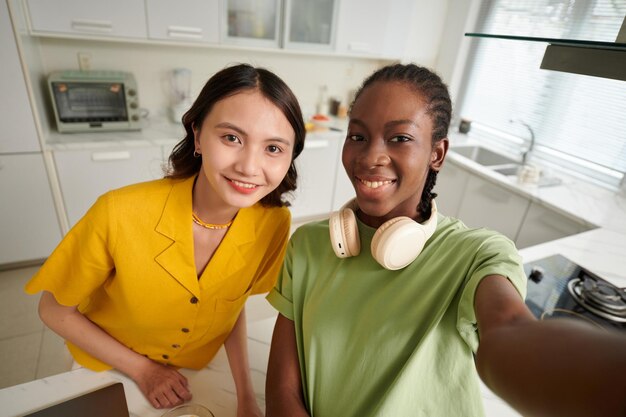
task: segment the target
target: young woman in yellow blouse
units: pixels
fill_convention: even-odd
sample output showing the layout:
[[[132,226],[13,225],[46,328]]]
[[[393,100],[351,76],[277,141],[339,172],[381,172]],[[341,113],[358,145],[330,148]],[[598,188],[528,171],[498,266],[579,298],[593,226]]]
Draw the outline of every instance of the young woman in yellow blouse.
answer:
[[[186,379],[176,369],[180,367],[199,369],[207,365],[221,346],[225,346],[237,390],[239,416],[262,415],[256,403],[248,367],[244,303],[249,295],[269,291],[275,283],[289,234],[290,215],[282,196],[296,187],[297,173],[293,162],[303,149],[305,132],[300,108],[294,95],[282,80],[269,71],[243,64],[229,67],[215,74],[207,83],[191,108],[182,118],[187,135],[175,148],[170,157],[170,168],[166,178],[129,186],[104,194],[68,234],[26,287],[28,293],[43,291],[39,308],[42,320],[65,339],[76,363],[94,370],[117,369],[133,379],[155,408],[172,407],[192,398]]]

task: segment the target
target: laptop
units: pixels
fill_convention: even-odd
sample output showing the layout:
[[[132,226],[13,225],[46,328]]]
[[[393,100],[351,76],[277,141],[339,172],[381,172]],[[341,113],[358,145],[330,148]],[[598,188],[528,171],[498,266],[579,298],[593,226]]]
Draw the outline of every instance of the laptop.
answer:
[[[92,417],[130,417],[124,391],[123,384],[119,382],[82,395],[24,416],[25,417],[83,417],[87,416]]]

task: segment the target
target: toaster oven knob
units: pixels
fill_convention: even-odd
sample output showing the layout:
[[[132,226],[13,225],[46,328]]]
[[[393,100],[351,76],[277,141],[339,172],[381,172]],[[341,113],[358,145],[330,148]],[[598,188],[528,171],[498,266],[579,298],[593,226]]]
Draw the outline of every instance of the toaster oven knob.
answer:
[[[132,109],[136,109],[138,108],[138,104],[136,102],[132,102],[131,101],[130,106]]]
[[[135,90],[131,88],[131,89],[128,90],[128,95],[131,96],[135,96],[136,94],[136,90]]]
[[[541,267],[534,266],[531,270],[528,277],[532,282],[538,283],[543,279],[544,275],[544,271]]]
[[[135,114],[136,115],[132,115],[131,117],[131,120],[136,121],[137,121],[139,120],[139,116]]]

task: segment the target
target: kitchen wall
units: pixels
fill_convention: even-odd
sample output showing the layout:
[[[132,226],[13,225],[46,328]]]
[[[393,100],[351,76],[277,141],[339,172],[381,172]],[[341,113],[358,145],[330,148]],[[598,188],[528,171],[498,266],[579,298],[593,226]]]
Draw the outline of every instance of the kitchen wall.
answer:
[[[290,54],[279,52],[261,52],[231,48],[214,48],[187,46],[153,45],[137,43],[128,43],[45,38],[39,38],[40,51],[44,74],[57,70],[78,69],[78,53],[91,53],[92,69],[113,70],[133,72],[137,80],[142,108],[146,107],[156,116],[163,115],[168,104],[168,94],[167,75],[170,70],[179,67],[189,68],[192,72],[192,96],[196,96],[211,75],[231,63],[244,62],[268,68],[283,78],[296,94],[305,113],[314,112],[320,85],[328,85],[328,96],[336,96],[345,101],[350,90],[358,87],[361,80],[381,64],[379,60],[296,54]]]

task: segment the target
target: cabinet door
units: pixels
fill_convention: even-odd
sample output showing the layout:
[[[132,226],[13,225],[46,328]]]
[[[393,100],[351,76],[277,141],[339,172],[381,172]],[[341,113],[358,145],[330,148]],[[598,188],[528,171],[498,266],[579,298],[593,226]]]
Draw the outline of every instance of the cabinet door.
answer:
[[[517,248],[522,248],[580,233],[590,229],[586,224],[574,220],[551,209],[545,207],[537,203],[532,202],[521,226],[516,241]]]
[[[219,0],[181,0],[174,2],[170,0],[146,0],[146,11],[148,23],[148,38],[157,39],[206,42],[207,43],[219,43]]]
[[[403,55],[407,40],[408,29],[411,25],[412,11],[415,3],[411,0],[397,0],[391,1],[369,0],[341,0],[339,7],[337,38],[337,52],[348,54],[370,55],[391,58],[399,58]]]
[[[0,200],[0,211],[2,215],[0,219],[0,264],[19,262],[47,258],[61,238],[61,232],[52,197],[42,155],[36,153],[17,155],[0,155],[0,188],[3,194]]]
[[[335,171],[338,155],[338,148],[336,144],[336,137],[329,135],[307,135],[304,150],[296,160],[296,165],[298,172],[298,187],[294,194],[291,208],[292,218],[298,219],[327,216],[332,209],[332,201],[335,184]]]
[[[79,35],[92,35],[112,37],[147,38],[146,22],[144,0],[110,0],[106,1],[96,0],[27,0],[28,11],[32,30],[36,32],[55,32]]]
[[[222,40],[228,43],[234,43],[243,45],[275,48],[279,47],[280,22],[282,17],[280,0],[224,0]]]
[[[334,49],[336,18],[338,10],[337,4],[339,0],[320,0],[316,1],[304,0],[286,0],[285,9],[285,21],[284,48],[289,49],[328,50]]]
[[[12,27],[8,13],[7,3],[3,0],[0,4],[0,63],[0,90],[2,94],[0,101],[0,123],[2,127],[2,132],[0,138],[0,153],[36,152],[41,150],[39,143],[32,111],[29,100],[28,95]]]
[[[439,212],[447,216],[458,217],[459,211],[464,195],[469,176],[469,172],[452,163],[448,160],[438,174],[436,184],[434,190],[437,194],[436,201]]]
[[[71,227],[80,219],[99,196],[110,190],[135,183],[163,177],[161,169],[162,161],[162,149],[158,146],[148,148],[89,150],[74,150],[54,151],[54,158],[69,222]]]
[[[466,190],[457,217],[470,227],[478,228],[483,227],[498,231],[514,241],[530,202],[525,198],[489,181],[480,178],[474,175],[470,175],[467,184]]]

